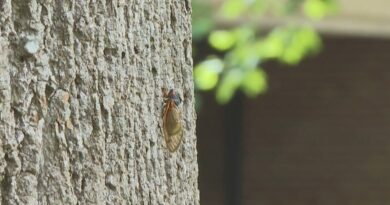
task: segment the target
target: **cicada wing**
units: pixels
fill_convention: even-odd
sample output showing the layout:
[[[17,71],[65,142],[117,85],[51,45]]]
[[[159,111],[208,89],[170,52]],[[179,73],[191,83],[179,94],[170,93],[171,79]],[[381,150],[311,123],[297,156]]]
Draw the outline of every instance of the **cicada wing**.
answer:
[[[163,124],[164,130],[164,138],[168,148],[171,152],[173,152],[177,150],[181,142],[183,133],[181,123],[181,115],[179,111],[173,101],[172,101],[167,104],[167,105],[165,109],[164,116]]]
[[[176,151],[180,145],[182,140],[182,137],[183,133],[181,129],[177,134],[171,135],[166,140],[166,142],[168,149],[172,152]]]

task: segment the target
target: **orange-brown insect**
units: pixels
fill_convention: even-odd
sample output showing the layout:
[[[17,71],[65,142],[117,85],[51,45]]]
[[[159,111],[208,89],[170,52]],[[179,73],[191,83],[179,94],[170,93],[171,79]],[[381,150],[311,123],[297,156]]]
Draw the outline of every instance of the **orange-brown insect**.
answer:
[[[164,99],[163,122],[163,133],[166,144],[169,151],[173,152],[177,150],[182,140],[183,133],[182,129],[181,118],[181,114],[178,107],[182,100],[178,94],[172,89],[167,93],[167,90],[165,88],[163,89]]]

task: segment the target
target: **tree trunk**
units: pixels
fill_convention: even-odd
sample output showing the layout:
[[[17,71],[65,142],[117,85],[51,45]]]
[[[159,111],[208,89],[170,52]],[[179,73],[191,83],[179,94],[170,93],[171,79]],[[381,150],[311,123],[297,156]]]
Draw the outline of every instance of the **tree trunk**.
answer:
[[[126,1],[122,0],[0,0],[0,188],[1,204],[193,204],[199,204],[199,192],[197,186],[198,173],[195,128],[195,120],[191,49],[190,3],[186,0],[153,1],[143,0]],[[183,135],[182,143],[176,152],[168,152],[162,133],[163,87],[175,89],[184,101],[180,106]]]

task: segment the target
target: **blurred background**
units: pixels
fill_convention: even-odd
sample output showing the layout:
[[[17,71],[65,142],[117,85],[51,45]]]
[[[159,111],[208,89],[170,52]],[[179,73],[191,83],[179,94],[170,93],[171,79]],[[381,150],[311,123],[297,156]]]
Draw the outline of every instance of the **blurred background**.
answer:
[[[373,205],[390,204],[390,10],[390,1],[385,0],[192,0],[193,10],[194,75],[196,91],[198,119],[197,124],[199,171],[199,185],[202,205],[226,204],[237,205],[322,205],[336,204],[351,205]]]

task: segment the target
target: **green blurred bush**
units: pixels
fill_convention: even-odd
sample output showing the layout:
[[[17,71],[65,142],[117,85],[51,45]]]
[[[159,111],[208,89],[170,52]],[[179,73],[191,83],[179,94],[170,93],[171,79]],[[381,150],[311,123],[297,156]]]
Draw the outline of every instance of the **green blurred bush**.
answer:
[[[215,52],[195,65],[194,72],[195,85],[197,90],[205,91],[216,90],[216,98],[219,103],[226,104],[234,95],[238,88],[249,97],[254,97],[267,91],[267,76],[261,66],[265,62],[269,60],[276,60],[289,65],[295,65],[308,55],[318,52],[321,47],[321,39],[318,33],[311,27],[307,25],[296,25],[292,23],[276,26],[264,34],[259,34],[262,20],[270,16],[288,19],[292,16],[302,15],[306,18],[315,21],[319,20],[338,11],[335,0],[225,0],[216,5],[210,3],[219,1],[193,0],[193,40],[199,42],[207,38],[209,45]],[[220,28],[213,19],[218,19],[225,22],[231,22],[232,26]],[[201,52],[194,43],[194,56]],[[239,25],[233,24],[238,21]]]

